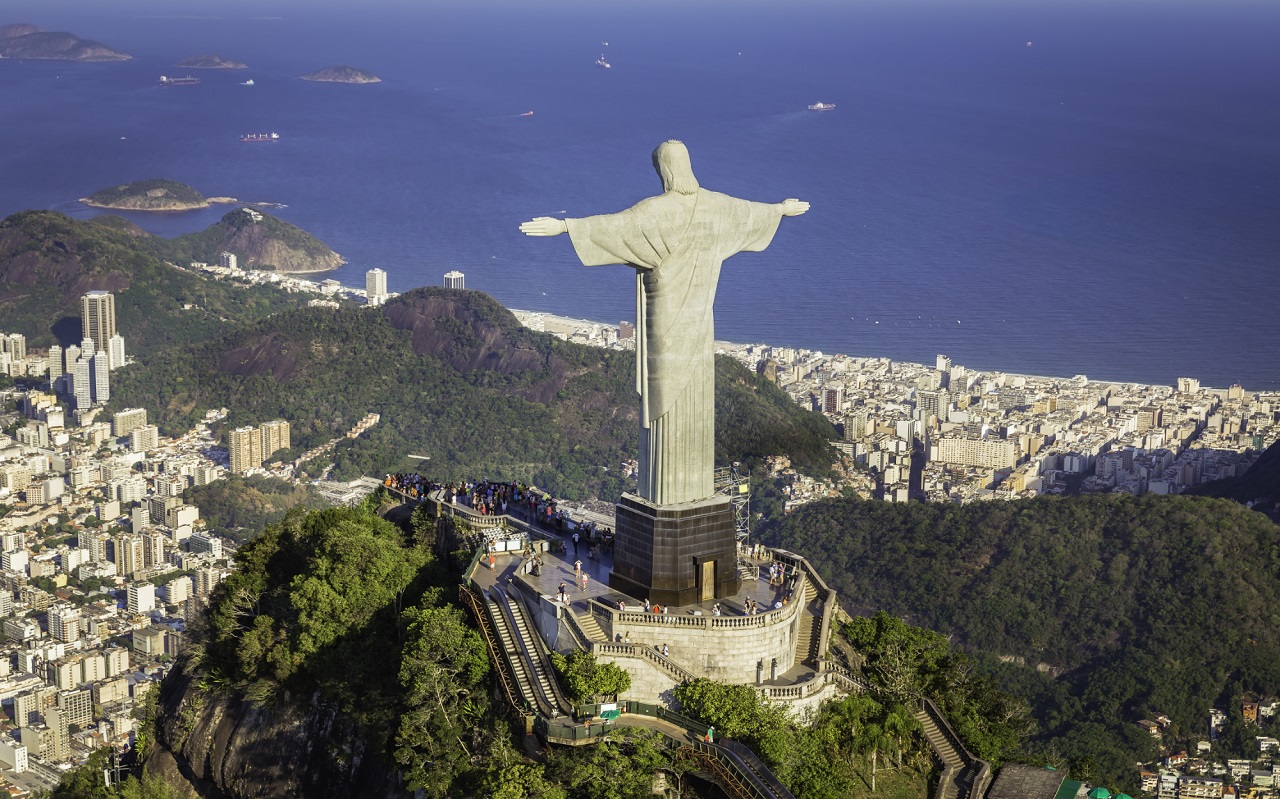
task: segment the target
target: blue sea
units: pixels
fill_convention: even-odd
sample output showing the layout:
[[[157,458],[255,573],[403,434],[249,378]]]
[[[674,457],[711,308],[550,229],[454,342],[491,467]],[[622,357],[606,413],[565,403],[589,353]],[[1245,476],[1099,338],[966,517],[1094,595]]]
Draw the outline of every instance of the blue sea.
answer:
[[[1280,46],[1280,2],[1048,0],[1010,2],[669,0],[589,2],[384,2],[6,0],[0,20],[69,31],[132,53],[123,65],[0,60],[0,215],[40,207],[89,218],[76,199],[106,186],[153,177],[180,179],[207,194],[287,204],[278,214],[320,237],[349,261],[334,276],[356,286],[370,267],[387,269],[392,291],[437,283],[451,269],[509,306],[614,322],[634,316],[630,269],[580,267],[567,239],[526,239],[517,224],[533,216],[615,212],[660,189],[649,154],[665,138],[685,140],[702,185],[754,200],[807,199],[813,211],[785,222],[768,251],[727,261],[715,311],[718,337],[930,363],[937,352],[974,368],[1161,383],[1186,374],[1209,385],[1280,389]],[[249,63],[248,71],[203,71],[200,86],[165,88],[155,82],[183,57],[211,52]],[[167,236],[204,228],[228,208],[174,215],[130,215],[143,228]],[[371,70],[385,82],[363,86],[308,83],[296,76],[336,63]],[[279,131],[279,144],[241,144],[241,133]],[[805,110],[818,101],[837,104],[830,113]],[[613,69],[592,65],[604,53]]]

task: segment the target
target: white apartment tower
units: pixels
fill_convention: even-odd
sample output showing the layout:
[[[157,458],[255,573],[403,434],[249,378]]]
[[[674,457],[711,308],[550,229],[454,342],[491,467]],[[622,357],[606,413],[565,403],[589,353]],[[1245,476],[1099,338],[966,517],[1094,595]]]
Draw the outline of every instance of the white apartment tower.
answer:
[[[121,367],[125,364],[125,345],[123,337],[117,333],[110,338],[108,344],[108,363],[111,370],[117,369]]]
[[[219,265],[224,268],[234,269],[238,268],[238,262],[237,257],[234,253],[223,251],[219,257]]]
[[[386,271],[377,268],[366,271],[366,287],[367,303],[374,306],[382,304],[386,300],[387,290]]]
[[[451,289],[465,289],[465,278],[464,273],[454,270],[444,274],[444,287]]]
[[[93,341],[92,351],[109,351],[110,339],[117,334],[114,301],[114,295],[105,291],[92,291],[82,296],[82,337]]]

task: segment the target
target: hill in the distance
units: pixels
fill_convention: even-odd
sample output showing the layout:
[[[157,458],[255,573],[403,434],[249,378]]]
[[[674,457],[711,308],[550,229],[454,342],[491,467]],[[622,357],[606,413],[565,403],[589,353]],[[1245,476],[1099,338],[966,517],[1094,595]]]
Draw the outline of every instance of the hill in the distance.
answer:
[[[309,233],[272,215],[248,208],[240,208],[229,212],[217,223],[203,231],[178,237],[171,242],[171,249],[179,263],[193,260],[216,263],[221,252],[228,251],[237,255],[239,267],[249,269],[269,269],[281,272],[309,273],[333,270],[345,262],[340,256]]]
[[[93,207],[120,210],[151,211],[180,211],[207,208],[210,204],[209,200],[193,187],[174,181],[162,179],[154,179],[125,184],[100,190],[79,201]]]
[[[190,57],[179,61],[175,66],[191,69],[247,69],[248,65],[242,62],[227,59],[215,54],[205,54]]]
[[[356,84],[380,83],[382,79],[368,71],[348,66],[331,66],[303,76],[303,80],[318,82],[326,82]]]
[[[184,430],[208,408],[231,408],[226,425],[233,427],[280,417],[290,420],[296,452],[335,438],[371,411],[381,413],[381,422],[360,438],[342,442],[334,455],[335,476],[344,479],[404,470],[425,471],[444,479],[483,477],[528,480],[562,496],[615,498],[634,483],[623,474],[622,460],[636,458],[637,401],[634,390],[634,354],[580,346],[523,328],[505,308],[482,293],[426,288],[407,293],[380,308],[302,309],[246,325],[209,342],[166,353],[122,374],[112,385],[113,407],[146,406],[165,430]],[[799,409],[782,391],[726,358],[717,362],[717,401],[734,407],[734,423],[717,426],[717,459],[749,462],[761,454],[787,454],[801,468],[815,472],[830,468],[832,426],[821,416]]]
[[[49,32],[28,24],[0,25],[0,57],[19,59],[40,59],[91,62],[107,62],[131,60],[132,56],[113,49],[99,42],[80,38],[68,32]]]
[[[264,287],[251,288],[209,279],[171,265],[182,262],[173,255],[173,242],[153,236],[121,218],[110,215],[82,222],[51,211],[33,211],[12,215],[0,223],[0,330],[26,334],[30,346],[38,348],[59,342],[71,344],[80,340],[80,297],[91,289],[115,292],[117,324],[130,354],[144,355],[177,344],[209,340],[236,322],[252,320],[299,304],[297,299],[281,291]]]

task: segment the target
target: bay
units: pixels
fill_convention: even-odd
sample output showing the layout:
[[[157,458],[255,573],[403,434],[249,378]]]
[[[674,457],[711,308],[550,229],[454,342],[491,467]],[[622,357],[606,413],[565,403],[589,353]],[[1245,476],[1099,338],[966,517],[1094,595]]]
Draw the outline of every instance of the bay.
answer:
[[[580,267],[566,239],[534,240],[519,235],[518,223],[532,216],[614,212],[660,189],[648,155],[665,138],[685,140],[702,185],[753,200],[811,200],[811,214],[786,221],[768,251],[727,261],[716,306],[717,336],[930,363],[937,352],[974,368],[1161,383],[1186,374],[1211,385],[1280,389],[1280,84],[1280,50],[1272,45],[1280,8],[1260,2],[833,3],[698,2],[520,3],[84,2],[10,1],[1,20],[73,32],[132,53],[135,61],[104,65],[0,60],[0,214],[47,207],[82,218],[98,214],[75,199],[125,181],[167,176],[208,194],[284,203],[279,215],[322,238],[350,261],[331,276],[361,286],[365,269],[382,267],[394,291],[435,283],[450,269],[509,306],[616,322],[634,315],[630,269]],[[207,51],[247,62],[247,71],[203,71],[200,86],[165,88],[155,82],[181,58]],[[214,223],[225,207],[183,214],[128,216],[149,231],[172,236]],[[385,80],[369,87],[308,83],[297,76],[334,63],[369,69]],[[242,144],[241,133],[279,131],[279,144]],[[834,112],[806,111],[817,101],[836,103]],[[592,65],[603,52],[614,68]]]

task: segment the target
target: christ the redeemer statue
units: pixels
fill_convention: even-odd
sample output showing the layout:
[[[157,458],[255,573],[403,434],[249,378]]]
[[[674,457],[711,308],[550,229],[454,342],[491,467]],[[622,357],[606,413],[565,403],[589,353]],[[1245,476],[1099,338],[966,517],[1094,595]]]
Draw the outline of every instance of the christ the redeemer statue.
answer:
[[[810,204],[792,198],[773,205],[743,200],[701,188],[694,177],[687,148],[679,141],[666,141],[656,149],[652,157],[665,191],[619,213],[575,219],[536,218],[519,226],[529,236],[552,236],[567,232],[584,266],[626,264],[637,270],[637,389],[641,397],[638,495],[656,505],[671,505],[705,499],[713,494],[714,444],[714,348],[713,307],[721,265],[726,258],[741,251],[762,251],[770,244],[782,217],[805,214]]]

